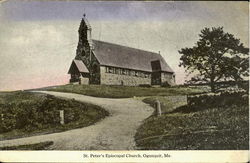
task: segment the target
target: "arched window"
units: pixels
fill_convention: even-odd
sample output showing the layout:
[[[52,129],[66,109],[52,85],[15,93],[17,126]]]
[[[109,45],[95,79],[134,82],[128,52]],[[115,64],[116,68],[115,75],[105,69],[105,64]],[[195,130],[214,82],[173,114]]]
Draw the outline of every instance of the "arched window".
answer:
[[[98,73],[98,68],[97,64],[94,64],[93,67],[93,73]]]

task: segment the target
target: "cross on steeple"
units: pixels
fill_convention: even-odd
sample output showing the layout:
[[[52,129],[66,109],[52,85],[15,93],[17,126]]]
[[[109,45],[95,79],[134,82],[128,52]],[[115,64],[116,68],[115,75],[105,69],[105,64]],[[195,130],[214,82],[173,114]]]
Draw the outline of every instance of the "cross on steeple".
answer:
[[[86,16],[85,12],[83,15],[84,19]]]

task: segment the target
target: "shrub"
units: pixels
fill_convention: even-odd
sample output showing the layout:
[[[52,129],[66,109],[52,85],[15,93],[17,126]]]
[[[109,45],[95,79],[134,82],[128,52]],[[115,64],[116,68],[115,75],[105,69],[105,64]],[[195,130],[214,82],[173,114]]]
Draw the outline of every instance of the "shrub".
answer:
[[[65,124],[73,122],[80,121],[85,123],[90,124],[107,115],[108,115],[108,112],[96,106],[88,104],[84,104],[73,100],[68,100],[60,99],[50,95],[42,95],[42,98],[38,98],[35,100],[22,100],[18,99],[10,103],[0,104],[0,133],[7,132],[16,129],[21,129],[28,132],[38,129],[41,129],[53,127],[60,126],[59,110],[64,110],[64,120]],[[19,92],[16,96],[21,96]],[[26,97],[26,93],[23,95]],[[87,123],[87,119],[89,120]]]
[[[0,130],[1,134],[3,132],[11,131],[14,127],[15,129],[16,123],[16,121],[11,114],[5,114],[5,117],[4,118],[0,120]]]
[[[207,108],[212,107],[222,106],[241,105],[248,105],[248,94],[244,91],[228,91],[224,92],[216,93],[203,94],[191,96],[188,96],[187,99],[188,105],[194,107],[203,107]]]
[[[11,130],[16,127],[16,121],[15,117],[16,117],[15,111],[13,107],[13,104],[10,104],[6,107],[3,103],[0,107],[0,116],[1,114],[0,121],[0,132],[6,132]]]

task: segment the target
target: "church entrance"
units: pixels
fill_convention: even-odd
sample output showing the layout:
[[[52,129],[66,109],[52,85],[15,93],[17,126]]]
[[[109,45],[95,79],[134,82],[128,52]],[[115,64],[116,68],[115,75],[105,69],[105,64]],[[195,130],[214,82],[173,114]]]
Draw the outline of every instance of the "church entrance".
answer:
[[[151,85],[161,85],[161,64],[159,60],[154,60],[156,61],[151,61],[152,72],[151,79]]]
[[[151,85],[161,85],[161,72],[152,72],[151,83]]]

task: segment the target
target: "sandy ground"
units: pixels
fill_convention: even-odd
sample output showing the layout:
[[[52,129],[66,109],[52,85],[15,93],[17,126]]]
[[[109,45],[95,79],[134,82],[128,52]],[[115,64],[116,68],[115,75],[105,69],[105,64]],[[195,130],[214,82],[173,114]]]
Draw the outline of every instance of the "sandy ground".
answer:
[[[150,116],[153,112],[153,108],[139,100],[129,99],[121,99],[99,98],[70,93],[66,93],[45,91],[41,91],[39,92],[54,95],[60,97],[74,99],[79,101],[86,102],[94,104],[101,106],[107,110],[112,115],[95,124],[90,126],[78,129],[75,129],[63,132],[44,135],[35,136],[16,139],[0,141],[0,147],[17,145],[30,144],[42,142],[47,141],[52,141],[55,143],[48,149],[59,150],[130,150],[135,149],[135,144],[134,137],[136,130],[140,125],[144,119]]]

